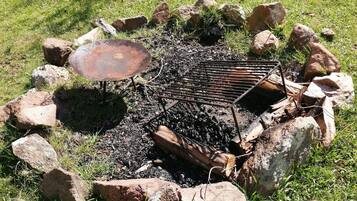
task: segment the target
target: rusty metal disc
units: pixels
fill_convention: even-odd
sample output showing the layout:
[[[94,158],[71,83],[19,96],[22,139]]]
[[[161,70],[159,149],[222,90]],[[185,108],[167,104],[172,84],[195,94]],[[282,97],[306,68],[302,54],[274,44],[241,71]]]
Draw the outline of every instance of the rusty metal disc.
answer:
[[[69,61],[70,64],[77,73],[89,79],[97,81],[111,81],[120,80],[134,76],[147,68],[152,58],[146,48],[139,44],[126,40],[101,40],[80,47],[70,56]]]

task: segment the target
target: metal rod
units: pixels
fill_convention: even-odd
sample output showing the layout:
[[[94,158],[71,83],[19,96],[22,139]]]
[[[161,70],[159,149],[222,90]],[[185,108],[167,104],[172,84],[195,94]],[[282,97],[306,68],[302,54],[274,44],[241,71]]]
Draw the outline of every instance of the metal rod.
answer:
[[[284,90],[286,98],[288,98],[288,95],[286,87],[285,80],[282,69],[282,67],[283,66],[279,65],[279,69],[281,76]]]
[[[201,101],[193,100],[182,98],[173,97],[169,96],[161,95],[158,97],[164,98],[180,101],[186,102],[199,103],[203,104],[208,105],[214,106],[227,108],[228,107],[232,105],[229,103],[221,103],[221,104],[209,102],[207,101]]]
[[[134,80],[134,77],[131,77],[131,79],[133,86],[133,87],[136,92],[137,88]]]
[[[236,127],[240,142],[242,142],[242,139],[239,129],[238,121],[237,120],[235,111],[234,107],[231,107],[231,109],[233,117]]]
[[[162,107],[164,112],[165,116],[168,117],[168,115],[167,111],[165,107],[165,104],[162,98],[160,96],[158,100]]]

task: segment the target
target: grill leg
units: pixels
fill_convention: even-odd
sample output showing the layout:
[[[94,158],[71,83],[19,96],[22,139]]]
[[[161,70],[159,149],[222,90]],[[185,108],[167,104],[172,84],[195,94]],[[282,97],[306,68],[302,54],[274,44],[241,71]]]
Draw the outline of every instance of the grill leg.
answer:
[[[166,117],[168,116],[167,111],[165,107],[165,104],[162,98],[159,98],[158,100],[163,109],[164,113]]]
[[[239,138],[240,142],[242,142],[241,134],[240,134],[238,122],[236,116],[235,108],[233,107],[231,107],[231,109],[233,117],[237,131]]]
[[[133,77],[131,77],[131,79],[133,86],[133,87],[136,92],[137,88]]]
[[[279,71],[281,75],[282,81],[283,86],[286,98],[288,98],[288,96],[286,86],[284,77],[281,65],[279,67]]]
[[[100,87],[102,90],[103,101],[105,101],[106,97],[106,91],[107,85],[107,81],[100,81]]]

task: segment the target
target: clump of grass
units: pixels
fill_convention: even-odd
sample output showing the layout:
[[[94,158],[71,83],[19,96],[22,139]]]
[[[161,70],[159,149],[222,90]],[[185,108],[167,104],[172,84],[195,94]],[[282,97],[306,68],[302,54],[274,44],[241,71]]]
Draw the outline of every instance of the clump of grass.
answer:
[[[84,136],[78,135],[73,135],[72,131],[66,129],[60,128],[55,128],[52,132],[49,138],[49,141],[59,155],[59,160],[62,167],[70,171],[72,171],[80,175],[83,179],[87,180],[91,180],[109,173],[110,169],[112,165],[105,156],[97,154],[95,145],[98,138],[97,134]]]

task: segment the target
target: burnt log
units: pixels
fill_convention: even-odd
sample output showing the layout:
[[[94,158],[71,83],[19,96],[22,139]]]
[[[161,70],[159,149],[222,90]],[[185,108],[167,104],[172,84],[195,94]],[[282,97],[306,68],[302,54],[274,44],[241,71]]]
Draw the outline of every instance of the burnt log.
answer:
[[[236,163],[236,159],[235,155],[226,153],[207,146],[200,145],[196,143],[191,142],[183,137],[177,135],[165,126],[160,126],[157,132],[154,133],[152,137],[155,142],[155,144],[163,150],[170,152],[181,158],[201,167],[209,171],[210,170],[215,173],[226,177],[230,176],[234,168]]]
[[[265,90],[273,92],[284,92],[284,86],[283,86],[281,77],[277,75],[273,74],[259,84],[258,87]],[[295,83],[286,79],[284,79],[287,92],[288,96],[291,96],[295,97],[299,95],[300,91],[305,87],[297,83]]]

